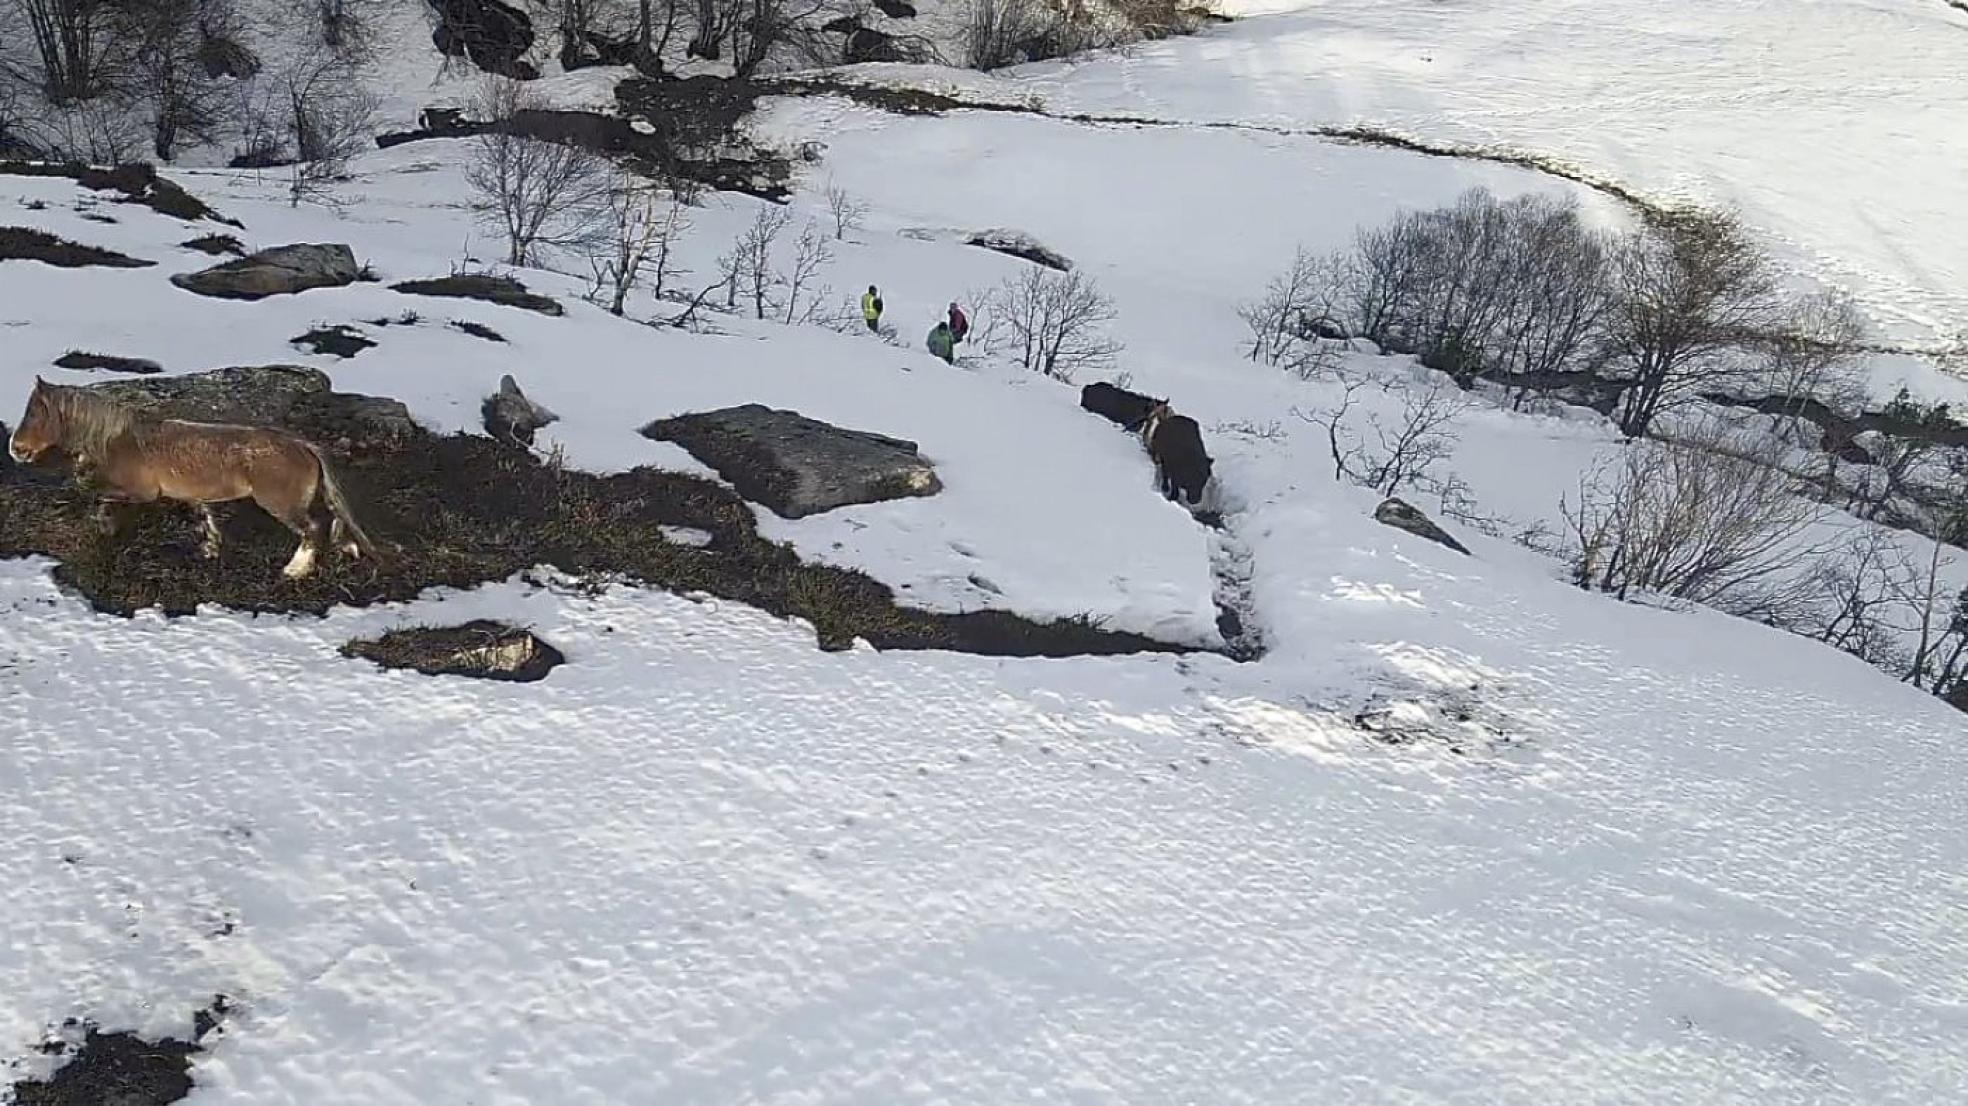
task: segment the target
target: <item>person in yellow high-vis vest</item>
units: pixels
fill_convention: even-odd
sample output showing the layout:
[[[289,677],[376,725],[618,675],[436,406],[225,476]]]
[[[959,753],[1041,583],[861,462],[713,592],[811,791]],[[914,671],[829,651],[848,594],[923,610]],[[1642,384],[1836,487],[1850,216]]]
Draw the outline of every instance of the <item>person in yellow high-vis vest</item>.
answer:
[[[861,305],[863,317],[870,332],[879,332],[879,322],[883,307],[883,303],[880,297],[876,286],[870,285],[861,299]]]

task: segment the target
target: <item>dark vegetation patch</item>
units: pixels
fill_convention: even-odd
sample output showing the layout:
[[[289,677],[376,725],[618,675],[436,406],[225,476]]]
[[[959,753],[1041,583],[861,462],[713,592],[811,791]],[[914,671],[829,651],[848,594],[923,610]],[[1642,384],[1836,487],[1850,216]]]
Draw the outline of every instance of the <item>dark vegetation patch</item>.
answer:
[[[80,213],[80,218],[90,221],[108,225],[115,225],[119,222],[115,217],[98,212],[86,211]]]
[[[532,80],[541,76],[538,67],[524,57],[536,38],[531,18],[524,9],[495,0],[429,0],[428,9],[435,15],[432,43],[445,57],[464,59],[485,72],[519,80]]]
[[[101,248],[73,242],[32,228],[16,227],[0,227],[0,260],[31,260],[61,268],[103,267],[126,268],[148,267],[155,263]]]
[[[290,340],[292,344],[304,346],[317,355],[332,355],[343,358],[350,358],[366,349],[375,347],[378,343],[346,324],[328,327],[319,327]]]
[[[521,282],[511,277],[483,274],[460,274],[447,277],[402,282],[391,286],[393,290],[403,293],[439,297],[472,299],[534,311],[549,316],[564,315],[563,305],[548,297],[527,291]]]
[[[1857,435],[1870,431],[1891,437],[1926,442],[1945,447],[1968,447],[1968,425],[1955,420],[1943,403],[1922,419],[1895,408],[1861,412],[1855,416],[1845,416],[1813,397],[1770,396],[1747,398],[1712,392],[1702,394],[1702,399],[1719,405],[1752,409],[1767,415],[1799,418],[1811,422],[1827,433],[1827,444],[1851,442]]]
[[[507,341],[502,335],[492,328],[475,322],[463,320],[453,320],[450,325],[454,328],[468,335],[490,341],[502,343]]]
[[[576,146],[624,161],[657,178],[682,180],[718,190],[734,191],[781,203],[790,198],[791,163],[783,154],[754,146],[738,129],[759,98],[775,90],[761,82],[698,76],[665,80],[631,79],[617,86],[618,113],[532,109],[519,111],[501,125],[521,136]],[[453,113],[430,112],[417,130],[378,135],[380,148],[426,139],[468,137],[486,132],[491,125]]]
[[[837,95],[863,105],[894,114],[907,115],[940,115],[959,110],[974,110],[1037,114],[1043,113],[1024,105],[1002,104],[987,101],[975,103],[932,91],[912,88],[871,86],[822,76],[818,77],[782,78],[761,82],[762,89],[774,94],[794,96]]]
[[[294,582],[279,575],[295,544],[289,533],[251,505],[221,506],[226,552],[215,562],[198,557],[202,536],[196,511],[167,504],[131,509],[117,538],[104,535],[94,521],[97,499],[58,471],[0,461],[0,556],[48,555],[58,560],[56,578],[102,611],[126,615],[147,607],[184,615],[207,603],[251,611],[323,613],[333,606],[408,600],[433,587],[465,588],[510,577],[543,563],[595,579],[624,578],[684,594],[703,593],[812,622],[822,648],[845,648],[858,636],[881,648],[954,650],[994,655],[1061,656],[1189,651],[1139,635],[1108,631],[1083,618],[1040,624],[1003,611],[948,615],[901,607],[888,587],[857,571],[802,562],[791,548],[760,536],[751,508],[728,488],[696,477],[646,468],[602,476],[554,467],[530,453],[477,436],[434,436],[422,431],[377,436],[334,416],[335,404],[308,403],[289,408],[283,424],[329,447],[337,475],[371,534],[398,547],[387,563],[325,555],[315,576]],[[671,542],[661,532],[665,525],[709,533],[712,540],[700,546]]]
[[[216,256],[244,257],[247,252],[243,243],[236,236],[225,234],[211,234],[194,238],[181,243],[181,247]]]
[[[381,317],[365,321],[370,325],[380,328],[394,326],[419,326],[423,320],[420,314],[414,311],[405,311],[393,317]]]
[[[216,996],[212,1005],[195,1013],[192,1040],[185,1041],[167,1037],[152,1042],[128,1031],[104,1032],[92,1024],[71,1021],[63,1028],[83,1031],[84,1037],[79,1046],[57,1039],[42,1047],[52,1055],[68,1055],[68,1059],[46,1080],[23,1080],[13,1083],[13,1102],[18,1106],[163,1106],[185,1099],[194,1087],[189,1068],[194,1057],[203,1050],[200,1043],[220,1023],[228,1008],[225,996]]]
[[[218,214],[215,210],[159,174],[153,166],[139,163],[108,168],[25,161],[0,161],[0,175],[71,179],[86,190],[118,192],[121,202],[140,204],[165,215],[188,221],[209,220],[237,227],[241,224]]]
[[[965,244],[998,252],[1059,272],[1070,272],[1074,266],[1071,260],[1040,243],[1029,235],[1020,232],[1004,230],[992,230],[974,233],[964,239]]]
[[[70,350],[52,362],[56,367],[73,370],[118,372],[147,375],[163,372],[161,365],[154,360],[103,354],[78,350]]]
[[[563,653],[522,628],[488,620],[476,620],[451,627],[417,627],[390,631],[377,638],[351,641],[340,649],[345,656],[367,659],[387,668],[409,669],[428,675],[451,675],[515,682],[537,682],[566,660]]]

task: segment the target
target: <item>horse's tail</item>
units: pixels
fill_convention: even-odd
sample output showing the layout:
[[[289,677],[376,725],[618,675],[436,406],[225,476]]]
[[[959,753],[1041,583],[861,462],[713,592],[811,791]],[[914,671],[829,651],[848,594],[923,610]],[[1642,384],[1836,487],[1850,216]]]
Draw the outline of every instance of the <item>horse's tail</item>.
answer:
[[[341,526],[363,554],[381,560],[387,556],[387,552],[370,537],[357,520],[345,494],[333,474],[332,466],[319,448],[310,444],[309,449],[316,460],[321,480],[321,493],[334,518]]]

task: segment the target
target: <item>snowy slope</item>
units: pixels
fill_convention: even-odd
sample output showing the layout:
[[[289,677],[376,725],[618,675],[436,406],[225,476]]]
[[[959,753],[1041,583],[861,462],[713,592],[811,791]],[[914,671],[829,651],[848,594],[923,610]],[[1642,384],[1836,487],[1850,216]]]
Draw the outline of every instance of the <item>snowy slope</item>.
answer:
[[[1736,207],[1803,271],[1859,295],[1891,336],[1922,342],[1968,326],[1968,242],[1957,229],[1968,202],[1968,83],[1962,80],[1968,13],[1928,0],[1464,0],[1428,4],[1357,0],[1261,0],[1236,25],[1096,59],[1018,69],[1016,83],[1056,112],[1120,113],[1148,118],[1273,126],[1372,125],[1436,141],[1535,152],[1657,197]]]
[[[1477,553],[1468,559],[1373,523],[1374,496],[1333,480],[1321,433],[1292,416],[1333,396],[1240,358],[1235,310],[1303,243],[1330,246],[1400,207],[1440,204],[1466,187],[1575,190],[1595,220],[1625,218],[1600,196],[1528,171],[1259,133],[1103,128],[986,113],[895,119],[825,99],[770,105],[760,133],[828,144],[794,206],[812,216],[830,179],[874,205],[827,275],[842,294],[879,281],[908,350],[865,337],[719,318],[717,335],[651,330],[573,302],[578,280],[530,270],[528,285],[570,301],[566,319],[359,286],[248,305],[197,300],[164,279],[208,260],[175,247],[195,229],[132,207],[112,227],[80,218],[67,182],[0,178],[0,217],[162,261],[154,270],[64,272],[0,262],[0,417],[12,419],[34,375],[68,347],[158,358],[170,371],[285,360],[320,366],[342,387],[399,396],[433,429],[471,429],[479,398],[507,371],[564,418],[547,435],[583,468],[695,464],[633,431],[662,414],[756,400],[919,441],[949,485],[939,497],[770,523],[807,556],[863,566],[923,604],[1101,616],[1120,626],[1208,640],[1213,565],[1207,533],[1154,495],[1140,450],[1057,386],[973,355],[953,370],[920,353],[920,336],[947,300],[1019,272],[1021,263],[955,243],[958,231],[1014,225],[1073,257],[1117,299],[1126,372],[1204,422],[1267,656],[1242,666],[1212,655],[1037,661],[813,649],[811,632],[737,605],[620,588],[598,595],[517,581],[323,618],[94,616],[33,561],[0,566],[0,840],[11,841],[0,908],[0,1058],[45,1071],[34,1045],[66,1016],[183,1035],[191,1010],[223,991],[237,1011],[197,1065],[192,1105],[483,1103],[1682,1103],[1947,1103],[1968,1083],[1968,749],[1959,712],[1824,647],[1709,612],[1652,610],[1574,591],[1536,554],[1455,527]],[[366,157],[340,211],[284,206],[276,180],[187,173],[188,185],[246,223],[250,242],[347,241],[389,281],[493,253],[463,205],[458,143],[421,143]],[[1491,511],[1538,516],[1613,442],[1602,426],[1567,418],[1472,411],[1454,464]],[[484,616],[526,623],[570,657],[540,684],[492,685],[383,671],[335,653],[351,636]],[[421,325],[365,328],[382,344],[346,362],[300,354],[287,341],[314,323],[356,323],[412,309]],[[687,263],[702,273],[750,218],[755,201],[722,197],[696,214]],[[1351,367],[1390,383],[1366,402],[1384,412],[1427,379],[1403,360],[1359,356]],[[507,346],[447,330],[451,318],[493,326]]]

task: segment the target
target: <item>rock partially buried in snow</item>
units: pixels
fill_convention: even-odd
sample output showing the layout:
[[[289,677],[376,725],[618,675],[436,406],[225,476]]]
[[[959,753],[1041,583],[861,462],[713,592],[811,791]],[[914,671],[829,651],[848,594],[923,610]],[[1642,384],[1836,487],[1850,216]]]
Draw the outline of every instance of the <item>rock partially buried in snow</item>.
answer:
[[[798,518],[845,506],[936,494],[942,487],[932,465],[920,456],[915,443],[868,432],[841,428],[791,412],[753,404],[660,420],[643,428],[642,433],[651,439],[675,442],[718,472],[744,497],[764,505],[783,518]]]
[[[484,400],[482,406],[482,421],[487,434],[496,440],[510,444],[532,445],[537,431],[559,419],[555,413],[524,395],[513,376],[502,375],[498,391]]]
[[[188,291],[216,298],[254,300],[318,288],[346,286],[357,280],[360,272],[353,252],[347,245],[302,243],[271,248],[197,272],[172,275],[172,283]]]
[[[1384,524],[1444,546],[1461,554],[1470,555],[1470,550],[1418,509],[1398,498],[1389,498],[1379,505],[1374,514],[1375,519]]]
[[[476,620],[452,627],[423,627],[392,631],[374,639],[351,641],[341,648],[344,655],[370,660],[384,667],[410,669],[429,675],[453,675],[512,682],[538,681],[566,660],[561,652],[528,631],[491,620]]]
[[[1069,271],[1074,267],[1071,260],[1045,246],[1030,235],[1021,231],[999,228],[974,233],[965,239],[966,244],[1017,257],[1048,268],[1063,272]]]
[[[549,297],[528,292],[522,283],[513,278],[486,274],[459,274],[448,277],[400,282],[392,286],[393,290],[407,294],[472,299],[508,306],[517,307],[556,317],[564,315],[564,308]]]

